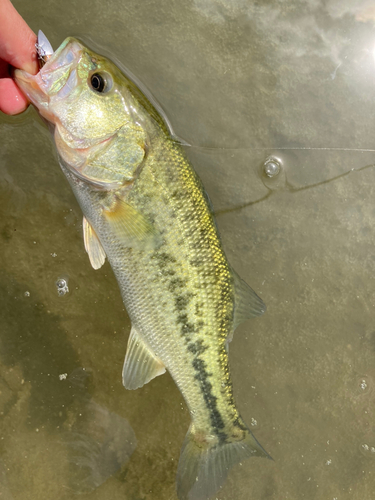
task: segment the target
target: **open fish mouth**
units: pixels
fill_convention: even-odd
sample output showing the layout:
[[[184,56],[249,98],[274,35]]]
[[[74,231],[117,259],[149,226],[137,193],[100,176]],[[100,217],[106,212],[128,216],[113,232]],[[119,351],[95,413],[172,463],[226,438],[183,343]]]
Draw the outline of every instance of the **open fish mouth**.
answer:
[[[39,72],[35,75],[30,74],[25,71],[19,69],[15,69],[14,76],[17,84],[35,107],[37,108],[43,117],[50,121],[53,121],[53,115],[49,109],[50,97],[58,93],[68,80],[72,70],[76,67],[77,63],[82,52],[82,46],[79,41],[73,38],[67,38],[55,52],[52,46],[42,31],[39,30],[37,42],[35,45],[39,64]],[[72,86],[68,85],[66,91],[70,90]]]

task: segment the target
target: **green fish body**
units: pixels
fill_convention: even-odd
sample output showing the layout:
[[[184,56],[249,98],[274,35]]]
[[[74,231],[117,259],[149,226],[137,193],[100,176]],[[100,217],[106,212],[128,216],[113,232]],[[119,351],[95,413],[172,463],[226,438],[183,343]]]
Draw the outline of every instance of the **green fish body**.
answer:
[[[168,370],[183,395],[191,415],[191,424],[184,442],[178,467],[177,490],[180,499],[198,500],[209,498],[223,483],[231,466],[252,455],[268,456],[243,421],[234,403],[228,358],[228,345],[238,324],[265,311],[263,302],[229,265],[222,247],[208,198],[201,183],[180,146],[172,137],[162,117],[137,87],[111,61],[91,51],[76,39],[68,38],[35,76],[17,70],[16,81],[51,126],[61,166],[85,215],[83,226],[85,247],[94,268],[99,268],[107,257],[117,279],[132,325],[123,371],[123,384],[128,389],[135,389]]]

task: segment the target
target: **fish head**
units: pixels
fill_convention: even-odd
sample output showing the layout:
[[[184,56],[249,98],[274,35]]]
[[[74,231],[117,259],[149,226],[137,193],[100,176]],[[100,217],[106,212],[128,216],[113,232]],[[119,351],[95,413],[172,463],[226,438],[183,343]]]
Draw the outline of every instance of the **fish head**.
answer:
[[[72,169],[102,181],[121,181],[126,176],[131,176],[134,169],[144,157],[146,137],[145,125],[141,107],[131,91],[132,83],[111,60],[92,51],[76,38],[68,37],[54,53],[49,56],[36,75],[32,75],[22,70],[15,70],[15,78],[18,85],[39,112],[41,116],[51,124],[57,150],[61,159]],[[120,160],[117,156],[123,156],[126,150],[132,159],[129,172],[111,173],[112,165]]]

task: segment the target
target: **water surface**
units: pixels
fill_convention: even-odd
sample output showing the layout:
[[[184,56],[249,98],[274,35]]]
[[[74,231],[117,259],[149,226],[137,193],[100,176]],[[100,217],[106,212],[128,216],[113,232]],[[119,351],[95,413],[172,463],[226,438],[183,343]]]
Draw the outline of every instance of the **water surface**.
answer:
[[[194,146],[187,150],[212,199],[227,256],[235,269],[258,292],[268,306],[267,314],[240,326],[229,349],[236,398],[243,417],[275,461],[251,459],[233,469],[222,491],[217,494],[218,500],[336,500],[372,500],[375,486],[375,331],[374,320],[375,296],[375,175],[374,130],[375,100],[375,11],[370,1],[317,1],[260,2],[213,0],[139,2],[135,0],[22,2],[13,2],[34,30],[43,29],[55,48],[69,35],[88,37],[127,67],[147,86],[164,108],[176,134]],[[181,396],[168,373],[136,391],[125,391],[120,380],[130,324],[108,262],[98,272],[91,269],[82,241],[82,214],[56,161],[51,142],[31,109],[23,117],[1,117],[0,185],[0,499],[69,500],[77,495],[94,500],[176,500],[175,478],[180,450],[190,419]],[[276,179],[265,178],[262,165],[272,155],[278,159],[283,167]],[[55,283],[60,279],[68,281],[69,293],[59,297]]]

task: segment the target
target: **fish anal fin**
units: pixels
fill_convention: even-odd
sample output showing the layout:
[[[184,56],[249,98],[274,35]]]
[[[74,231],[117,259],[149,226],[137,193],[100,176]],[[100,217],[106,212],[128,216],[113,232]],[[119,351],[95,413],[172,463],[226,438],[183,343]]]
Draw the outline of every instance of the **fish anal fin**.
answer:
[[[160,234],[146,217],[142,213],[132,206],[116,196],[113,202],[109,207],[103,207],[103,214],[114,232],[124,246],[135,248],[141,250],[152,250],[156,248],[160,245],[162,240]]]
[[[84,216],[83,218],[83,231],[84,243],[85,249],[88,254],[90,262],[92,266],[95,270],[99,269],[104,264],[106,256],[105,252],[98,238],[96,233],[90,224]]]
[[[239,437],[230,437],[222,443],[218,442],[212,442],[212,436],[207,436],[207,439],[202,439],[201,432],[198,438],[196,437],[198,433],[193,431],[193,425],[191,425],[187,434],[182,448],[178,466],[177,477],[177,493],[179,500],[205,500],[212,497],[224,483],[231,467],[250,457],[261,456],[271,458],[258,442],[249,429],[245,428]]]
[[[133,325],[130,335],[122,373],[122,379],[124,387],[131,390],[136,389],[141,387],[157,376],[162,375],[166,370],[164,365],[151,351]]]
[[[250,318],[262,315],[266,310],[266,306],[263,301],[245,281],[241,279],[235,271],[233,271],[234,279],[235,297],[234,320],[234,325],[233,330],[235,330],[238,325]]]

